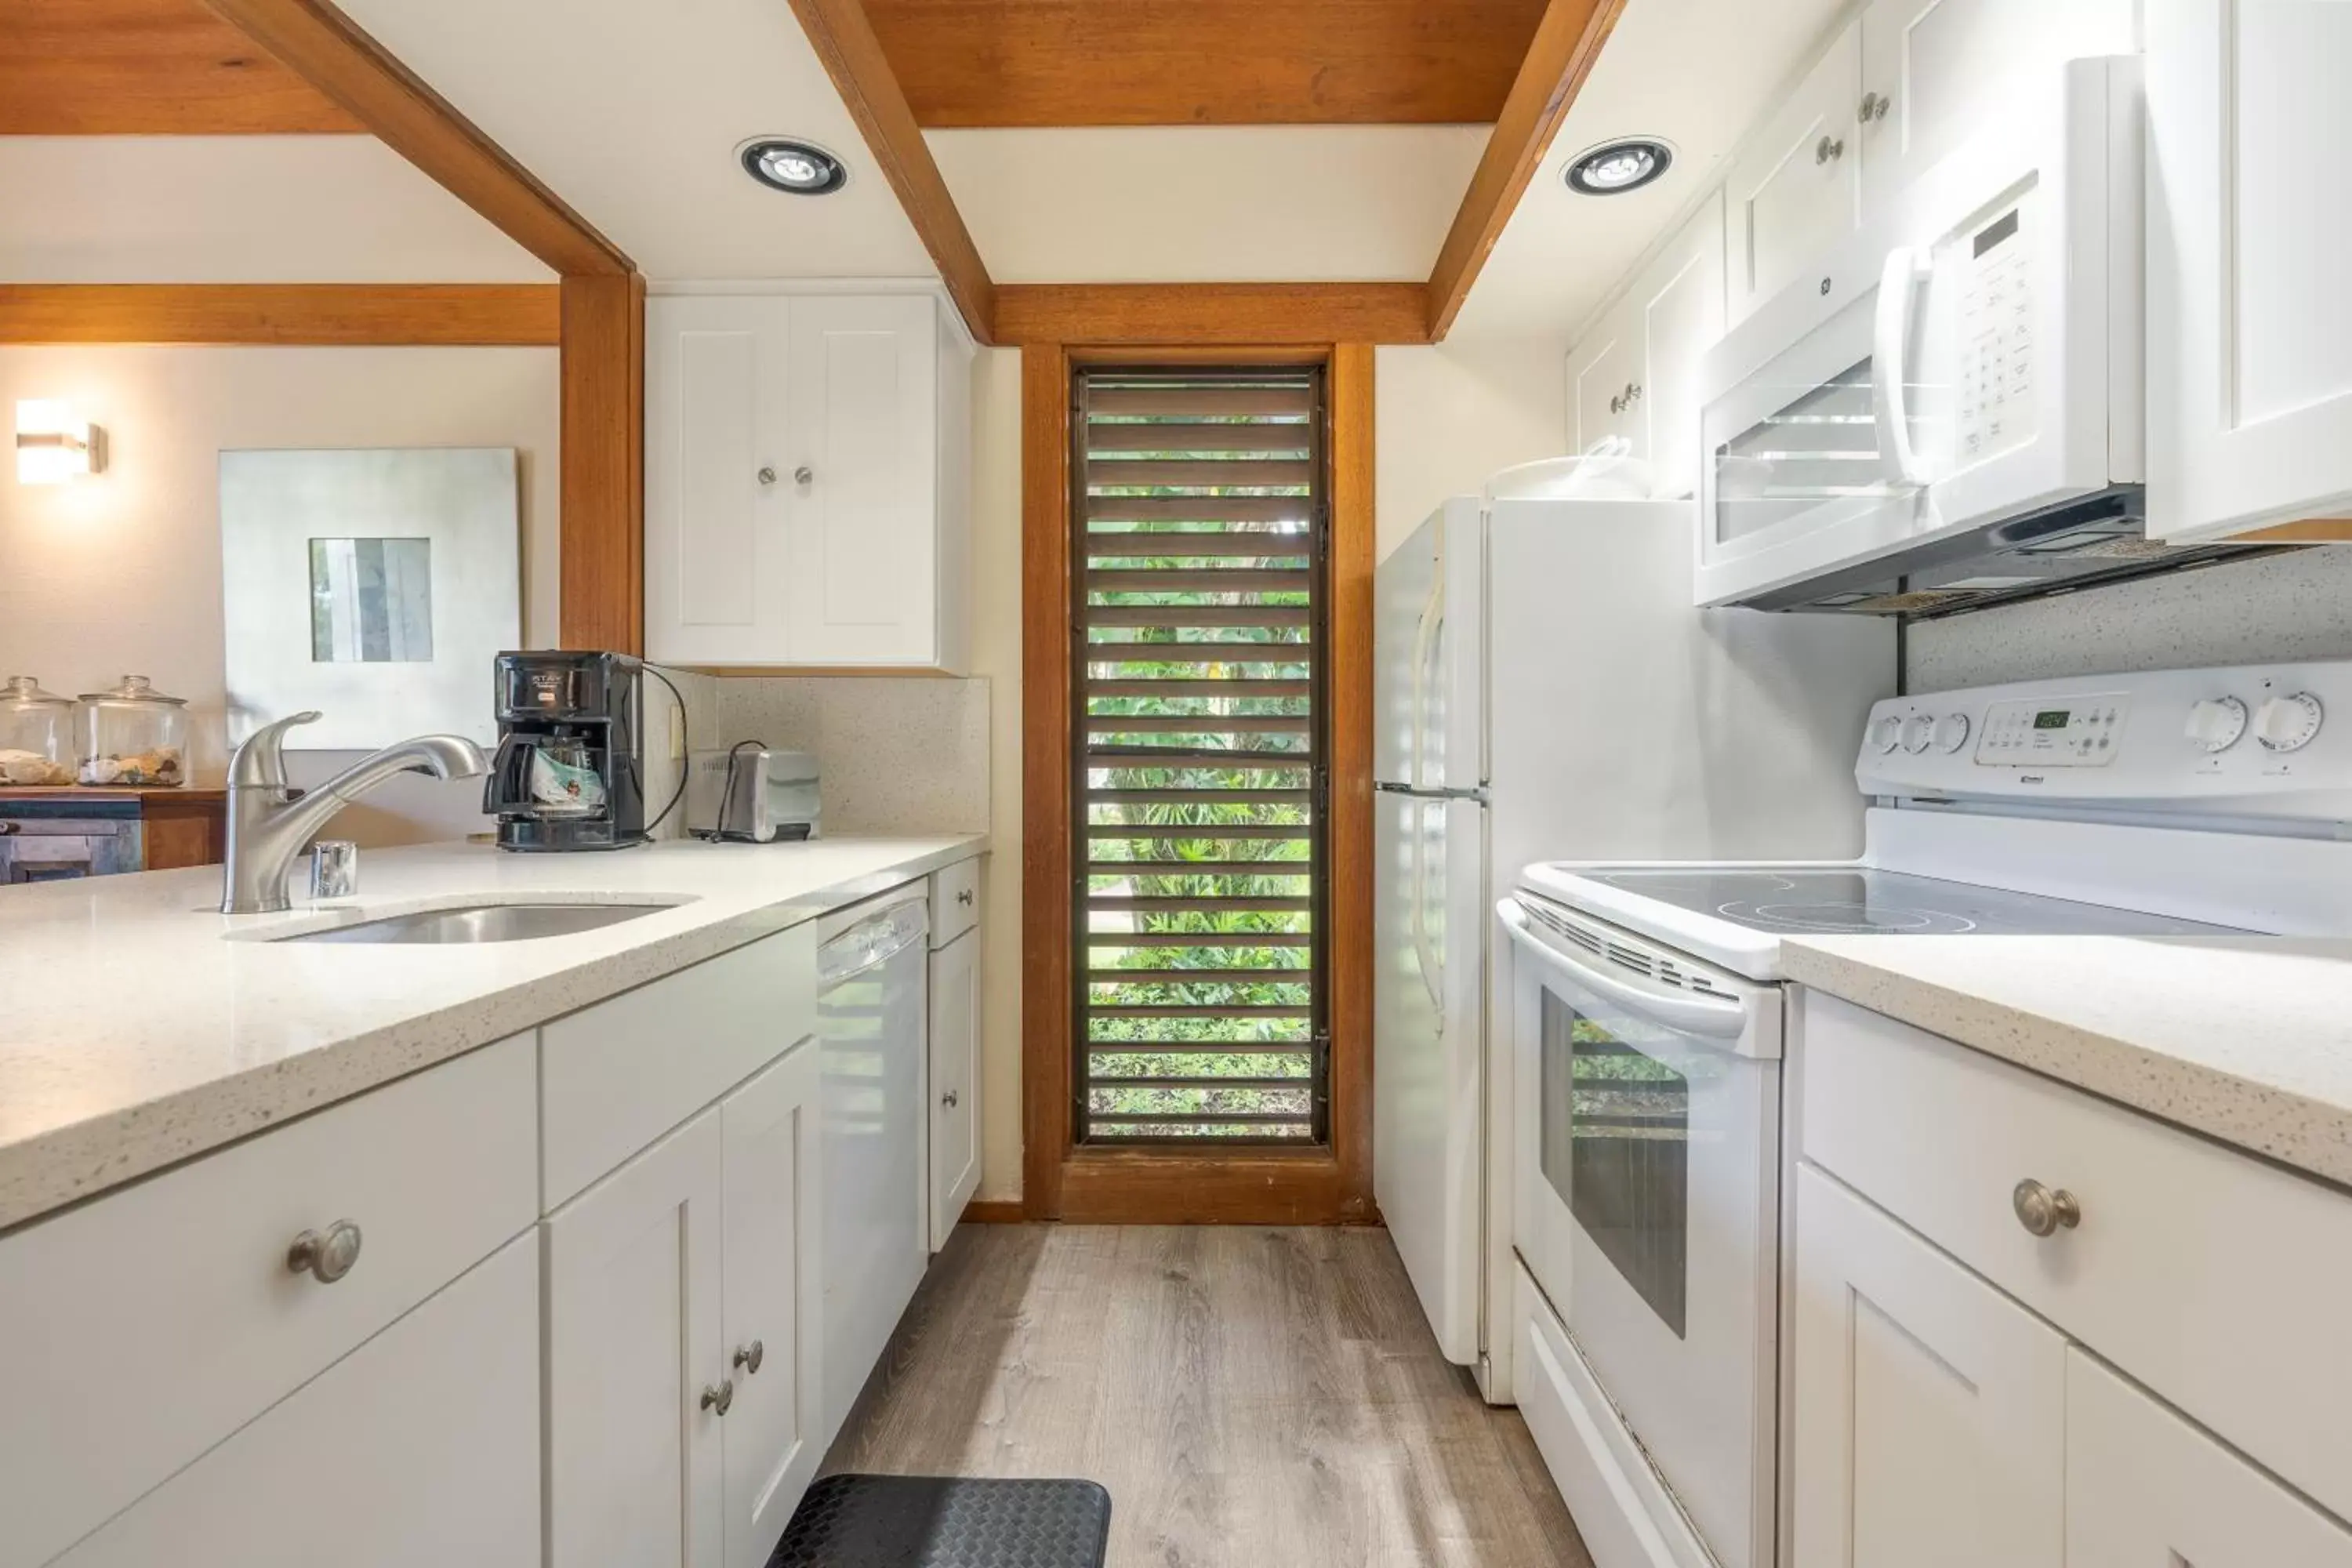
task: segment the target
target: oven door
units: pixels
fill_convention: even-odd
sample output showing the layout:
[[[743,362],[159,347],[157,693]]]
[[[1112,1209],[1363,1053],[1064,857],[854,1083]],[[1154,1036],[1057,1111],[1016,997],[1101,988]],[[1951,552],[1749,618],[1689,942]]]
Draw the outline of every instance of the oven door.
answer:
[[[1724,1568],[1766,1568],[1771,1560],[1774,1518],[1780,993],[1701,965],[1627,932],[1523,893],[1497,906],[1513,940],[1513,1047],[1519,1089],[1515,1142],[1515,1244],[1609,1401],[1654,1466],[1665,1502]]]

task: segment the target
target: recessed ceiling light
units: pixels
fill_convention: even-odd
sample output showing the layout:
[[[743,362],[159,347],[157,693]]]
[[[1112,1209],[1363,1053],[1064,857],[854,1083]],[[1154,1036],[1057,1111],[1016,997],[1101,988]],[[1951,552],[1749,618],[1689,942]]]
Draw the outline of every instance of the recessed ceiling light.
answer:
[[[1673,164],[1674,153],[1669,144],[1655,138],[1628,138],[1607,142],[1591,149],[1570,161],[1564,174],[1569,188],[1580,194],[1597,195],[1622,194],[1642,187],[1662,177]]]
[[[792,138],[764,137],[747,142],[738,150],[741,165],[751,177],[766,186],[795,195],[820,195],[840,189],[847,181],[847,168],[837,156],[814,143]]]

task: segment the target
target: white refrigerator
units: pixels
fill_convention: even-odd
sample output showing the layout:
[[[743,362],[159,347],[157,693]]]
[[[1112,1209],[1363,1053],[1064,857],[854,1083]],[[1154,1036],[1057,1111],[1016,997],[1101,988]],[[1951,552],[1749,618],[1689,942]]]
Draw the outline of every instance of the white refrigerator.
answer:
[[[1859,852],[1863,815],[1850,771],[1870,705],[1895,690],[1895,658],[1892,626],[1874,618],[1694,609],[1690,591],[1696,528],[1692,501],[1524,496],[1450,500],[1379,565],[1376,590],[1374,1163],[1377,1202],[1445,1356],[1474,1369],[1489,1401],[1511,1402],[1508,1334],[1500,1330],[1510,1281],[1510,1071],[1506,1041],[1489,1049],[1486,1021],[1508,994],[1508,952],[1492,910],[1525,864],[1538,859],[1835,858]]]

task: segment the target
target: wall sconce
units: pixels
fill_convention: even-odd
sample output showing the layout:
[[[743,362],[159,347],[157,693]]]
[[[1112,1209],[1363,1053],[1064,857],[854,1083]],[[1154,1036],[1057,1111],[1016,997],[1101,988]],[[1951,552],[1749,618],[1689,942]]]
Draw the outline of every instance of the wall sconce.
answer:
[[[103,470],[104,463],[104,431],[79,418],[71,406],[62,401],[47,399],[19,400],[16,406],[16,477],[21,484],[55,484]]]

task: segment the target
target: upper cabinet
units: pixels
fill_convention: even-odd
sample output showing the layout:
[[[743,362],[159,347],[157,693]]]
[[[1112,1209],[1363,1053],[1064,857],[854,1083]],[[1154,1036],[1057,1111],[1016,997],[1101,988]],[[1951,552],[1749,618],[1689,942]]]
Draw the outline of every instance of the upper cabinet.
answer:
[[[2352,5],[2294,0],[2147,0],[2147,197],[2148,531],[2171,542],[2190,542],[2306,520],[2352,518],[2352,297],[2342,274],[2352,223],[2341,195],[2352,184],[2352,104],[2342,87],[2352,68]]]
[[[968,518],[971,353],[932,296],[657,296],[647,304],[646,572],[647,656],[699,667],[965,669],[968,666]]]
[[[1585,339],[1569,363],[1573,449],[1587,453],[1612,437],[1625,442],[1627,455],[1651,464],[1654,493],[1662,498],[1694,494],[1698,478],[1701,360],[1725,328],[1723,209],[1719,195],[1711,195],[1635,281],[1619,305]]]
[[[1853,231],[1860,216],[1860,163],[1854,114],[1860,95],[1860,24],[1846,28],[1793,92],[1754,133],[1726,180],[1725,217],[1728,238],[1728,320],[1736,325],[1813,264],[1821,253]]]

